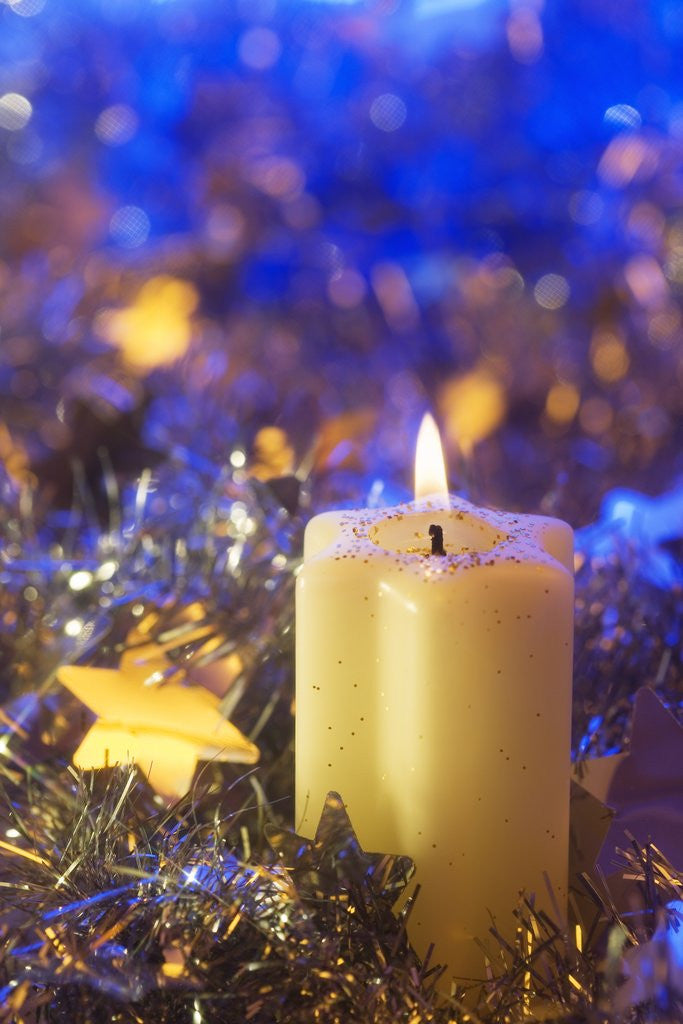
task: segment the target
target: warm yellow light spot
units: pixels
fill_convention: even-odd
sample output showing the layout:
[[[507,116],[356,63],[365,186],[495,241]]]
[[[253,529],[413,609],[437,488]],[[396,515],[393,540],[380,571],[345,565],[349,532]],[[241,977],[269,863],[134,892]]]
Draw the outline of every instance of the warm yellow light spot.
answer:
[[[599,332],[594,335],[591,344],[590,355],[592,368],[596,376],[605,383],[613,383],[622,379],[629,369],[630,359],[623,341],[614,334],[606,332]]]
[[[278,427],[268,426],[260,429],[256,435],[253,444],[253,463],[250,470],[251,474],[258,479],[265,480],[286,475],[292,472],[294,461],[294,453],[285,431]]]
[[[7,1007],[15,1013],[18,1013],[22,1008],[32,990],[32,984],[29,979],[17,984],[17,986],[7,999]],[[17,1019],[19,1024],[21,1024],[29,1018],[23,1016]],[[30,1015],[33,1016],[32,1010]]]
[[[575,926],[575,944],[578,952],[583,952],[583,938],[582,927],[578,922]]]
[[[131,305],[122,309],[104,309],[96,319],[96,331],[106,341],[119,349],[130,369],[143,375],[158,367],[172,363],[186,353],[192,334],[192,316],[198,305],[198,294],[194,286],[188,282],[164,275],[150,279],[142,286]]]
[[[313,455],[315,468],[322,471],[342,468],[364,468],[364,451],[374,431],[377,420],[376,408],[369,407],[360,407],[326,420],[321,427]]]
[[[528,1017],[531,1013],[531,997],[532,975],[530,970],[525,970],[524,974],[523,989],[523,999],[524,1015]],[[533,950],[533,934],[530,929],[526,929],[524,940],[525,954],[527,965],[531,962],[531,958]]]
[[[36,476],[30,471],[28,456],[23,446],[16,442],[6,425],[0,420],[0,459],[7,473],[14,483],[21,486],[34,486],[36,482]]]
[[[547,395],[545,409],[548,418],[558,424],[567,424],[573,419],[578,410],[580,402],[580,394],[575,385],[565,382],[561,382],[552,386]]]
[[[44,866],[49,866],[49,862],[35,853],[5,842],[0,839],[0,849],[3,853],[24,858]]]
[[[448,504],[449,494],[446,470],[439,430],[432,416],[428,413],[423,417],[418,434],[415,457],[415,499],[437,497],[443,500]]]
[[[181,978],[185,972],[185,967],[184,962],[166,962],[161,965],[161,971],[164,976],[169,978],[176,979]]]
[[[448,439],[459,447],[465,455],[469,455],[476,444],[494,432],[503,421],[506,411],[506,396],[501,382],[488,368],[480,367],[465,375],[447,382],[440,394],[440,410],[444,421]]]

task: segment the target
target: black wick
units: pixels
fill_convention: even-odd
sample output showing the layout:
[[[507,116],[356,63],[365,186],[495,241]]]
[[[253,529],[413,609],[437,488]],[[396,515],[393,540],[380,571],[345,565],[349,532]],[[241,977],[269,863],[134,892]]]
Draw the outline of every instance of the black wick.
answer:
[[[432,539],[431,554],[445,556],[446,552],[444,548],[443,539],[443,530],[441,526],[435,524],[429,525],[429,534]]]

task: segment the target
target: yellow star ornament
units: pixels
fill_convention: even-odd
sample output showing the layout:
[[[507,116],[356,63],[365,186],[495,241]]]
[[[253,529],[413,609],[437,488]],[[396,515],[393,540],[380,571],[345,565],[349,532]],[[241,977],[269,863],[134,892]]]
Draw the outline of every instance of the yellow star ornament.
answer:
[[[201,687],[183,685],[174,679],[162,685],[150,685],[152,672],[162,664],[140,663],[124,655],[118,669],[66,666],[57,671],[57,679],[98,717],[73,756],[73,762],[78,768],[89,769],[124,763],[136,763],[147,777],[151,787],[166,798],[175,798],[187,793],[199,758],[254,765],[259,757],[259,749],[220,714],[218,697]]]

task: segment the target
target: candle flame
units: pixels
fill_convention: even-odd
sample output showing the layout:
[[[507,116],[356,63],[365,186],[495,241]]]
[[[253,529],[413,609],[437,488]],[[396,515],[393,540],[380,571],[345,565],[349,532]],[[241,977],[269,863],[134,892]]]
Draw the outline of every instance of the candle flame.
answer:
[[[415,459],[415,500],[428,497],[435,497],[444,501],[448,506],[449,494],[445,463],[439,430],[432,416],[428,412],[423,418],[418,434]]]

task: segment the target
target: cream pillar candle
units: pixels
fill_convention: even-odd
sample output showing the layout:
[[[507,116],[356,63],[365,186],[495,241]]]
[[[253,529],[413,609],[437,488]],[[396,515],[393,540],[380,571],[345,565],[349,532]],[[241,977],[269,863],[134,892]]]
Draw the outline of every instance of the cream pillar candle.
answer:
[[[514,935],[513,911],[521,888],[536,893],[538,903],[550,910],[545,874],[563,902],[567,882],[573,591],[572,530],[561,521],[480,509],[459,498],[418,501],[384,510],[331,512],[314,517],[306,531],[303,567],[297,582],[296,823],[302,833],[313,836],[327,791],[339,790],[364,848],[412,856],[421,888],[408,931],[421,954],[434,941],[435,957],[459,977],[483,977],[484,961],[474,938],[487,941],[492,915],[503,934]]]

